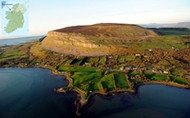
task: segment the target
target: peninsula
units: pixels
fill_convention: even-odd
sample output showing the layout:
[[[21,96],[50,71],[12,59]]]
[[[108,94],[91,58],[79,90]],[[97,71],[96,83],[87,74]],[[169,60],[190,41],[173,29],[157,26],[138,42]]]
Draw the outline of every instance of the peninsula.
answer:
[[[80,102],[77,103],[79,109],[88,101],[89,96],[97,93],[105,95],[109,93],[118,92],[134,92],[136,86],[143,84],[148,84],[157,83],[186,88],[190,88],[190,30],[185,28],[170,28],[150,29],[146,29],[136,25],[107,23],[98,24],[85,26],[79,26],[69,27],[48,32],[46,37],[37,41],[32,42],[20,45],[12,46],[8,48],[0,48],[0,67],[8,67],[12,66],[27,67],[31,67],[36,66],[51,69],[53,73],[66,76],[69,82],[68,86],[55,90],[59,92],[75,91],[78,93]]]

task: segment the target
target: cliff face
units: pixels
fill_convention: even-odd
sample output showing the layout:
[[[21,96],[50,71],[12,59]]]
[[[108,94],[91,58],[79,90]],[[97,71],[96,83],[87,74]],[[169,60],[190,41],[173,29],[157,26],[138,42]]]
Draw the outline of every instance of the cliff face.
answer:
[[[111,46],[107,46],[99,44],[100,45],[91,42],[85,38],[85,37],[80,34],[78,34],[72,33],[72,34],[56,32],[57,31],[52,31],[50,32],[49,32],[46,38],[42,41],[42,45],[45,49],[57,52],[71,55],[82,56],[97,56],[102,55],[111,54],[110,49],[114,47]]]
[[[47,35],[47,36],[42,42],[42,47],[45,49],[57,52],[71,55],[82,56],[97,56],[128,52],[126,51],[128,50],[122,46],[128,43],[128,42],[145,41],[151,37],[157,36],[155,35],[157,34],[150,30],[144,29],[140,27],[133,25],[112,24],[98,24],[96,25],[86,26],[82,26],[70,27],[53,31],[50,31]]]

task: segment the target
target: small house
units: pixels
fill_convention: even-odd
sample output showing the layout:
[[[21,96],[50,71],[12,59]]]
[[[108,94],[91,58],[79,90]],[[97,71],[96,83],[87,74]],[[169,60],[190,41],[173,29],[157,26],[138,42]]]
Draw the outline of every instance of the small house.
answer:
[[[151,52],[154,50],[151,49],[147,49]]]
[[[124,70],[124,69],[123,65],[121,68],[120,66],[120,70]]]
[[[163,71],[164,74],[168,74],[170,72],[166,71]]]
[[[136,57],[140,57],[142,55],[138,54],[135,54]]]

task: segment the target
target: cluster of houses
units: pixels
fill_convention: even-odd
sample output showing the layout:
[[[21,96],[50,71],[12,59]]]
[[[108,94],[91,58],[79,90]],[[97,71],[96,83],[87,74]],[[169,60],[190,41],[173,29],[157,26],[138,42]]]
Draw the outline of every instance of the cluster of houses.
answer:
[[[120,70],[127,74],[128,73],[139,69],[144,70],[144,68],[143,67],[139,67],[129,66],[123,66],[119,68],[121,69]]]
[[[139,70],[143,71],[146,69],[144,67],[140,67],[128,66],[124,67],[126,66],[122,66],[121,65],[120,70],[126,72],[124,73],[128,73],[132,71]],[[150,73],[163,74],[169,74],[169,72],[165,70],[159,69],[153,69],[149,70],[145,70]]]
[[[152,73],[163,74],[168,74],[170,72],[160,69],[152,69]]]

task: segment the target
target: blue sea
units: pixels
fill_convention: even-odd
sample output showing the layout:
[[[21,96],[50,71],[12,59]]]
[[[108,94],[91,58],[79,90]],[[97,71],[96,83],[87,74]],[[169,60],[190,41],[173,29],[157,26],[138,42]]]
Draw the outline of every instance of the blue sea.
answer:
[[[41,38],[45,37],[43,36],[34,36],[32,37],[27,37],[19,38],[5,39],[1,39],[0,42],[0,46],[8,46],[12,45],[23,44],[31,41],[38,40]]]
[[[56,93],[53,89],[64,86],[68,83],[63,76],[52,75],[50,70],[39,68],[0,68],[0,118],[77,118],[75,117],[82,118],[190,118],[190,90],[173,87],[162,85],[144,85],[139,87],[136,94],[127,93],[123,93],[111,95],[107,96],[95,95],[91,98],[89,103],[83,108],[81,112],[81,116],[76,116],[76,109],[75,102],[77,98],[77,94],[70,92],[64,94],[62,93]]]

